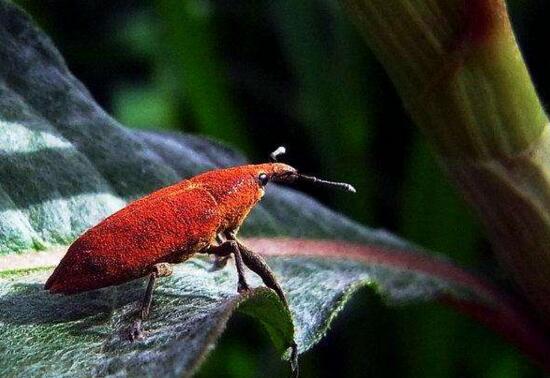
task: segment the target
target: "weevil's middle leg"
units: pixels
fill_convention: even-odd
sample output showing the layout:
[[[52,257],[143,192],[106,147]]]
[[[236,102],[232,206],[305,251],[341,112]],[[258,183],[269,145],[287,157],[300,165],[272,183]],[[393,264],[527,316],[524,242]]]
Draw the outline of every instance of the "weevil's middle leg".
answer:
[[[214,271],[222,269],[226,266],[231,256],[231,253],[227,253],[226,255],[221,255],[216,253],[215,258],[211,271]],[[216,240],[218,244],[218,246],[221,246],[225,241],[225,240],[222,236],[222,234],[218,234],[217,236],[216,234]],[[211,253],[213,252],[208,252]]]
[[[224,258],[230,256],[232,253],[235,257],[235,263],[238,275],[238,293],[249,290],[249,286],[246,280],[244,273],[244,265],[242,257],[240,252],[239,247],[237,242],[233,240],[227,240],[218,246],[211,247],[208,251],[209,254],[214,254],[218,258]]]
[[[143,339],[142,321],[146,319],[149,316],[152,299],[153,290],[157,279],[160,277],[170,276],[173,271],[171,265],[167,263],[161,263],[154,265],[150,276],[145,294],[140,309],[138,319],[135,320],[130,329],[129,336],[130,340],[133,341],[137,339]]]

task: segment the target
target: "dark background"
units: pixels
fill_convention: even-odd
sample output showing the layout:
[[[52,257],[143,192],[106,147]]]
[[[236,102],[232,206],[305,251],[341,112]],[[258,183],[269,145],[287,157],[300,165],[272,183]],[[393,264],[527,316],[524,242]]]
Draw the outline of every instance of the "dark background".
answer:
[[[382,227],[448,256],[460,263],[502,280],[506,278],[492,258],[478,223],[446,179],[428,147],[405,113],[391,83],[336,1],[326,0],[166,0],[150,1],[28,0],[19,2],[50,35],[66,59],[71,70],[88,87],[98,102],[119,121],[128,127],[186,131],[212,136],[240,149],[254,161],[265,161],[270,151],[281,144],[288,148],[286,161],[308,173],[352,183],[359,190],[355,197],[320,191],[309,192],[328,205],[369,226]],[[302,377],[537,377],[543,374],[498,337],[469,320],[431,303],[387,309],[374,294],[366,290],[356,296],[334,323],[325,340],[301,358]],[[232,320],[221,341],[199,372],[200,377],[257,377],[286,376],[288,367],[279,358],[261,327],[240,315]],[[514,26],[540,94],[547,100],[549,84],[547,49],[549,2],[542,0],[515,0],[509,3]]]

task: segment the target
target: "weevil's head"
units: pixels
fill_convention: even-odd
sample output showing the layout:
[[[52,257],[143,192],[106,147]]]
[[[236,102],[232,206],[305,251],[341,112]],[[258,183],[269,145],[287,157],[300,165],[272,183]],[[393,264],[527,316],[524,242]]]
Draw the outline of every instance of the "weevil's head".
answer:
[[[277,157],[285,152],[284,147],[280,147],[272,153],[270,163],[247,165],[210,171],[190,179],[208,191],[217,204],[217,209],[223,220],[222,229],[235,229],[239,227],[249,212],[263,196],[266,188],[270,182],[285,184],[292,184],[298,182],[311,183],[355,192],[354,188],[348,184],[323,180],[315,177],[303,175],[291,166],[277,161]]]
[[[287,150],[283,147],[279,147],[270,155],[271,163],[261,164],[253,166],[255,169],[259,186],[263,188],[270,182],[286,184],[292,184],[297,182],[310,183],[339,189],[352,192],[356,192],[355,188],[352,185],[345,183],[329,181],[306,175],[299,173],[294,167],[277,161],[278,156],[284,154]]]

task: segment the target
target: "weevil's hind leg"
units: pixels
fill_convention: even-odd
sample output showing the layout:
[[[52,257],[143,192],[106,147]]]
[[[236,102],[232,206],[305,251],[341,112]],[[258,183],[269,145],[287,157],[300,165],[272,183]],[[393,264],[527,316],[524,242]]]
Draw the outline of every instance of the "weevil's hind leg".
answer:
[[[246,280],[244,273],[244,265],[242,257],[239,248],[238,243],[234,240],[227,240],[218,246],[211,247],[208,251],[209,254],[214,254],[218,258],[222,258],[229,257],[232,253],[235,257],[235,263],[238,275],[238,293],[249,290],[249,286]]]
[[[129,334],[129,338],[131,341],[138,340],[142,340],[144,337],[142,326],[142,321],[148,318],[152,301],[152,296],[156,280],[160,277],[170,276],[173,272],[170,264],[166,263],[161,263],[154,265],[148,283],[139,313],[138,319],[135,320],[130,328]]]

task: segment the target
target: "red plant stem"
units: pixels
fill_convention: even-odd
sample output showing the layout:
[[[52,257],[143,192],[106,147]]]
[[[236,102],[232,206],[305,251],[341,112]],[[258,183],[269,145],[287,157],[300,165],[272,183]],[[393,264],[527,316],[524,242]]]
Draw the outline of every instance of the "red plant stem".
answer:
[[[514,345],[533,361],[550,373],[550,341],[548,330],[527,313],[526,306],[518,302],[502,289],[494,284],[447,261],[427,255],[376,246],[370,246],[341,241],[292,239],[252,238],[246,240],[246,244],[265,256],[282,257],[316,257],[326,259],[346,259],[360,262],[369,265],[377,265],[396,269],[414,271],[432,276],[472,291],[477,297],[459,299],[443,293],[437,300],[441,303],[447,305],[481,323],[495,332]]]

